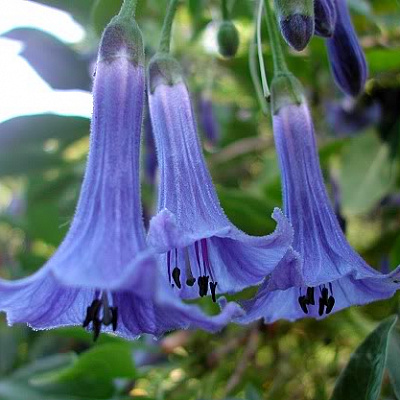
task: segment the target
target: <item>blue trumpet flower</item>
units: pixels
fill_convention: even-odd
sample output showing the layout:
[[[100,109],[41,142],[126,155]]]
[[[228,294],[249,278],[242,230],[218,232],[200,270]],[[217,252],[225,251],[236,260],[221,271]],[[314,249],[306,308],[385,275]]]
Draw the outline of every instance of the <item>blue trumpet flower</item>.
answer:
[[[389,274],[383,274],[370,267],[351,247],[345,237],[330,203],[324,184],[318,158],[313,125],[308,107],[300,91],[300,84],[295,78],[286,75],[274,79],[272,84],[273,120],[274,135],[279,158],[283,190],[284,211],[293,226],[294,231],[293,250],[289,251],[268,279],[265,280],[255,298],[244,303],[247,314],[240,321],[247,322],[262,317],[267,323],[279,319],[295,320],[307,316],[320,318],[352,305],[359,305],[391,297],[399,286],[399,269]]]
[[[77,209],[68,234],[51,259],[33,276],[13,282],[0,280],[0,310],[6,311],[9,324],[24,322],[36,329],[45,329],[68,325],[82,325],[93,330],[95,340],[102,331],[115,331],[118,335],[133,339],[144,332],[158,336],[164,332],[179,328],[201,327],[212,331],[221,329],[228,321],[240,311],[236,304],[225,304],[222,312],[214,317],[208,317],[196,307],[182,303],[159,273],[157,264],[146,243],[140,199],[139,166],[140,137],[145,89],[144,58],[141,34],[134,19],[118,16],[106,27],[101,42],[93,91],[94,104],[89,157]]]
[[[159,55],[150,63],[149,74],[149,106],[159,161],[160,175],[158,214],[151,220],[148,238],[150,245],[159,253],[164,272],[170,282],[184,299],[210,294],[215,302],[217,292],[234,292],[258,283],[273,269],[285,254],[292,241],[292,229],[278,208],[274,210],[273,217],[278,223],[276,231],[272,235],[261,237],[252,237],[242,232],[231,223],[222,210],[201,150],[189,94],[183,79],[179,64],[169,55]]]
[[[331,68],[335,80],[340,89],[345,93],[354,97],[360,94],[364,88],[368,74],[368,69],[364,53],[361,47],[352,23],[347,5],[345,0],[335,0],[337,18],[333,36],[327,40],[327,45]]]

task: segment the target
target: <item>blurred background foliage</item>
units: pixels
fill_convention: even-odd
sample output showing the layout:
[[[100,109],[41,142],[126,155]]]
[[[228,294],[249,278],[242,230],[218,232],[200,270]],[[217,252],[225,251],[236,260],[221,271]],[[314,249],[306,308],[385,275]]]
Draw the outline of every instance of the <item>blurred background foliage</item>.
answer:
[[[322,321],[304,320],[293,323],[282,321],[266,326],[258,323],[248,327],[230,326],[216,336],[201,332],[175,332],[157,341],[146,337],[131,343],[104,334],[94,345],[90,334],[77,327],[45,332],[34,332],[23,326],[7,327],[4,316],[0,316],[0,400],[140,399],[144,400],[235,399],[257,400],[300,399],[400,399],[400,329],[389,316],[399,313],[399,298],[397,294],[393,299],[362,307],[345,310]],[[307,88],[317,132],[321,161],[328,188],[332,193],[332,182],[337,183],[341,196],[341,212],[346,220],[348,240],[377,269],[392,269],[400,263],[400,177],[399,172],[400,102],[400,4],[398,0],[349,0],[354,22],[368,60],[370,75],[365,94],[354,104],[344,99],[332,81],[323,39],[315,38],[304,52],[295,53],[286,48],[289,65]],[[262,235],[275,229],[270,215],[274,206],[281,205],[280,180],[269,117],[262,112],[250,70],[254,32],[254,1],[231,0],[232,17],[240,33],[241,42],[238,55],[232,60],[221,59],[216,52],[216,32],[221,16],[219,0],[184,0],[178,12],[174,31],[173,52],[184,66],[203,140],[205,154],[224,209],[235,224],[250,234]],[[15,117],[0,124],[0,277],[14,279],[28,275],[41,266],[59,244],[65,234],[74,211],[86,160],[90,122],[87,118],[47,114]],[[25,43],[21,54],[53,89],[90,89],[98,41],[104,26],[119,9],[121,0],[37,0],[37,2],[66,11],[86,29],[85,40],[71,47],[44,31],[21,27],[8,32],[3,36]],[[156,49],[167,0],[139,0],[137,18],[144,35],[148,59]],[[147,137],[143,142],[143,200],[147,219],[154,212],[156,193],[152,169],[153,147]],[[204,100],[212,102],[217,139],[209,138],[201,104]],[[263,49],[267,72],[270,76],[272,62],[265,26],[263,26]],[[350,356],[368,335],[349,364]]]

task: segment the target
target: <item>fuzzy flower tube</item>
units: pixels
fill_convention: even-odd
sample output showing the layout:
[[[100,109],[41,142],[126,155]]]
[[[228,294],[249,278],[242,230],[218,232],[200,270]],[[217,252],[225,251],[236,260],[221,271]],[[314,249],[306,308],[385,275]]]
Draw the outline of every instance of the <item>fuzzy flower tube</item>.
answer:
[[[247,313],[241,322],[248,322],[254,319],[263,318],[267,323],[280,319],[295,320],[306,316],[320,318],[350,306],[364,304],[391,297],[399,287],[400,269],[388,274],[383,274],[369,266],[350,245],[346,239],[331,204],[326,191],[318,157],[312,120],[309,109],[301,91],[300,83],[292,75],[283,75],[275,78],[272,83],[273,130],[280,165],[283,193],[284,212],[294,228],[293,250],[289,251],[270,277],[266,279],[255,298],[244,303]]]
[[[158,206],[159,212],[151,221],[148,238],[151,246],[159,252],[164,272],[173,286],[180,291],[180,296],[190,298],[211,294],[215,302],[216,293],[234,292],[258,283],[274,268],[284,255],[292,239],[292,228],[277,208],[272,215],[279,225],[273,234],[263,237],[252,237],[242,232],[229,221],[222,210],[202,153],[189,95],[179,64],[170,55],[159,55],[150,63],[149,74],[150,93],[149,97],[150,111],[156,143],[160,169],[160,182]]]
[[[159,52],[154,56],[149,65],[148,80],[150,113],[157,151],[160,176],[158,212],[150,222],[148,241],[150,245],[159,255],[162,271],[174,289],[183,298],[191,298],[202,297],[210,294],[215,302],[218,293],[232,293],[261,282],[266,274],[270,273],[283,257],[292,241],[292,228],[279,209],[275,209],[272,216],[278,223],[276,231],[269,236],[259,237],[252,237],[239,230],[228,220],[221,207],[202,152],[189,94],[180,65],[169,53],[171,28],[171,23],[165,23]],[[175,10],[171,8],[171,17]]]
[[[271,274],[265,280],[254,298],[243,303],[246,315],[238,321],[244,324],[262,318],[267,323],[281,319],[294,320],[305,317],[323,318],[330,314],[350,306],[364,304],[391,297],[400,286],[400,268],[386,275],[370,267],[350,245],[347,241],[327,195],[319,162],[313,124],[300,82],[288,71],[284,58],[272,10],[266,2],[268,28],[274,56],[274,76],[271,87],[271,100],[274,138],[280,165],[284,213],[294,228],[294,238],[292,247]]]
[[[133,2],[126,1],[119,15],[113,19],[104,31],[101,41],[93,90],[94,107],[91,129],[90,151],[77,209],[68,234],[51,259],[33,276],[13,282],[0,280],[0,310],[6,311],[9,324],[24,322],[36,329],[45,329],[68,325],[80,325],[93,331],[95,340],[102,331],[113,331],[124,338],[133,339],[144,332],[158,336],[167,331],[199,327],[212,331],[219,330],[229,322],[232,317],[240,314],[240,310],[236,304],[224,304],[224,310],[216,317],[209,317],[195,306],[184,304],[174,293],[160,274],[156,261],[146,244],[140,196],[139,167],[140,138],[145,90],[144,52],[141,33],[135,21],[128,12]]]

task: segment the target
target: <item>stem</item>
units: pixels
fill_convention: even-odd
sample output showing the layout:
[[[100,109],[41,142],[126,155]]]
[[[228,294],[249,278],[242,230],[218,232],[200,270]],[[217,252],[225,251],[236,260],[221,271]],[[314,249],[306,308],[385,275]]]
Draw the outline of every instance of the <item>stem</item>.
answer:
[[[165,17],[162,29],[161,38],[159,48],[159,52],[166,53],[170,53],[170,47],[171,37],[172,25],[176,12],[179,0],[170,0],[167,10],[167,13]]]
[[[259,0],[259,5],[257,15],[257,26],[256,24],[257,44],[258,54],[262,85],[264,97],[268,100],[270,96],[270,93],[266,76],[265,66],[263,56],[262,50],[261,27],[263,7],[263,0]]]
[[[256,51],[257,53],[256,34],[253,39],[250,43],[249,54],[249,66],[251,78],[256,91],[258,101],[263,113],[268,116],[269,111],[268,106],[266,100],[264,96],[262,85],[259,76],[257,66],[257,59],[256,61],[257,56]]]
[[[227,20],[229,19],[228,4],[227,5],[228,0],[221,0],[221,4],[223,20]]]
[[[124,0],[119,13],[119,16],[128,18],[132,18],[134,17],[137,3],[137,0]]]
[[[270,43],[273,56],[274,70],[274,74],[276,75],[280,73],[287,73],[289,72],[287,67],[280,40],[280,35],[277,26],[276,18],[268,0],[264,0],[266,17],[268,32],[270,39]]]

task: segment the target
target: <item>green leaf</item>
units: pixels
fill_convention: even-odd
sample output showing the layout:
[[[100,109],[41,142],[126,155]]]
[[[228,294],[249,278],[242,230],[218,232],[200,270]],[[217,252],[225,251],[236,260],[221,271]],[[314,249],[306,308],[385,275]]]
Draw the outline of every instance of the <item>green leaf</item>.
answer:
[[[341,163],[342,167],[339,179],[342,192],[343,206],[346,212],[353,214],[361,214],[370,211],[394,186],[396,175],[396,167],[394,162],[390,158],[388,146],[380,141],[372,131],[368,133],[354,138],[349,145],[344,148],[341,155]]]
[[[38,115],[22,116],[8,120],[0,124],[0,176],[31,173],[41,170],[45,170],[49,168],[63,165],[63,161],[61,153],[64,148],[78,139],[89,134],[89,119],[80,117],[63,116],[47,114]],[[51,144],[52,149],[48,149],[46,145]]]
[[[18,354],[18,347],[22,341],[26,337],[27,331],[26,327],[22,326],[17,326],[9,327],[4,324],[0,324],[0,355],[1,353],[0,362],[0,376],[10,370],[16,362]]]
[[[218,186],[217,188],[219,199],[224,210],[230,220],[237,226],[248,234],[257,235],[264,235],[270,233],[275,229],[276,223],[271,217],[272,212],[275,204],[270,204],[266,199],[254,196],[239,190],[233,189],[228,189]]]
[[[206,26],[206,22],[204,18],[203,17],[203,10],[205,6],[205,1],[203,0],[188,0],[188,8],[190,16],[191,16],[193,29],[192,39],[197,37],[205,26]]]
[[[0,381],[0,396],[1,400],[19,400],[23,399],[36,400],[78,400],[75,397],[55,394],[37,390],[35,387],[30,384],[29,380],[37,374],[44,373],[59,368],[61,368],[71,363],[76,356],[72,353],[65,354],[61,354],[38,360],[24,367],[17,370],[11,375]]]
[[[60,354],[52,356],[37,360],[31,364],[17,370],[11,376],[12,380],[19,381],[23,381],[32,377],[36,374],[44,373],[59,368],[64,367],[72,363],[76,359],[76,355],[73,353],[67,353],[65,354]]]
[[[389,335],[397,319],[396,315],[383,320],[378,326],[364,341],[356,350],[351,357],[349,362],[337,380],[331,400],[347,400],[352,399],[377,400],[380,393],[382,380],[386,362]]]
[[[41,375],[31,380],[31,383],[42,390],[44,389],[51,390],[54,388],[61,388],[68,387],[70,392],[76,395],[99,399],[104,399],[112,396],[115,390],[114,383],[114,379],[119,378],[127,378],[132,379],[136,377],[136,371],[132,356],[132,346],[128,343],[110,343],[94,347],[80,356],[72,364],[63,369]]]
[[[387,364],[386,364],[389,374],[393,389],[395,393],[398,400],[400,399],[400,333],[397,331],[393,331],[390,338],[389,344],[389,348],[387,358]]]
[[[372,49],[367,52],[366,55],[369,68],[371,73],[375,74],[381,72],[387,72],[390,70],[397,70],[400,66],[400,56],[399,52],[394,49]]]

